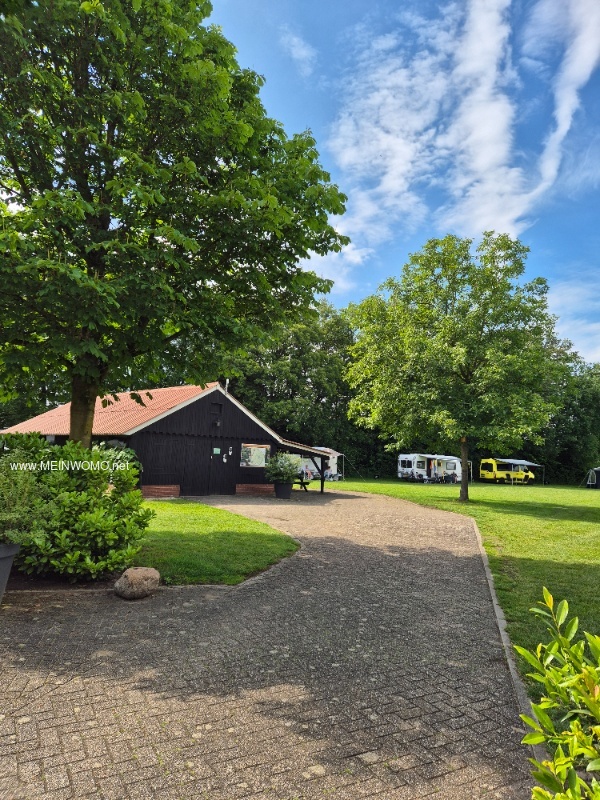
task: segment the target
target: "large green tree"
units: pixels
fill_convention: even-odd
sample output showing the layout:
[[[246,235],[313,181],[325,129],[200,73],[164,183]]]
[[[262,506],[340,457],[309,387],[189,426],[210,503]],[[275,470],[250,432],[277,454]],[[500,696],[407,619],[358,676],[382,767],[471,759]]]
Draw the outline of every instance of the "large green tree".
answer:
[[[419,253],[411,255],[399,279],[388,279],[378,294],[368,298],[353,309],[352,317],[359,333],[348,378],[356,393],[349,407],[354,418],[366,426],[379,426],[397,446],[409,447],[416,439],[435,448],[460,448],[462,471],[460,500],[468,501],[468,463],[470,446],[503,450],[519,446],[525,436],[531,441],[540,441],[539,432],[558,408],[561,387],[567,377],[572,356],[568,345],[558,341],[554,332],[554,319],[547,311],[547,283],[541,278],[522,284],[527,247],[507,235],[487,232],[473,253],[473,241],[452,236],[429,240]]]
[[[71,397],[71,438],[90,443],[95,398],[124,385],[129,388],[157,381],[165,364],[178,361],[184,379],[202,382],[215,376],[225,353],[258,336],[260,331],[311,304],[315,291],[326,291],[330,284],[300,267],[307,254],[338,250],[345,241],[329,223],[329,215],[343,213],[344,199],[322,168],[310,133],[288,137],[278,123],[267,117],[259,99],[260,76],[237,65],[234,48],[215,27],[203,25],[211,3],[186,0],[53,0],[49,3],[13,2],[0,18],[0,231],[0,374],[5,398],[20,385],[68,383]]]

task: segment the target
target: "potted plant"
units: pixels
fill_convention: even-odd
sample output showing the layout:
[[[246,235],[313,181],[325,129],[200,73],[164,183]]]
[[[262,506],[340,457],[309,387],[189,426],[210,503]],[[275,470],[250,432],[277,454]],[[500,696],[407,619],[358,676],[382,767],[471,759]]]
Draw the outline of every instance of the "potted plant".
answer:
[[[6,541],[0,540],[0,604],[2,599],[8,580],[14,558],[17,554],[20,548],[20,543]]]
[[[275,495],[280,499],[290,499],[294,481],[298,478],[299,468],[299,464],[298,457],[284,453],[277,453],[274,457],[270,459],[265,467],[265,475],[267,480],[274,483]]]

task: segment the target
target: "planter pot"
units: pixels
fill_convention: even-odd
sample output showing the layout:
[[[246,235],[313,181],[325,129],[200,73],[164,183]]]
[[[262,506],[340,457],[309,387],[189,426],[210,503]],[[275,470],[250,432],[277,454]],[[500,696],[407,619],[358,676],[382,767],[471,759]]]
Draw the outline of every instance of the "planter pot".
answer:
[[[6,586],[14,558],[20,549],[20,545],[16,544],[6,544],[0,543],[0,601],[1,603]]]
[[[280,499],[290,499],[293,487],[293,483],[275,483],[274,485],[275,493],[276,497]]]

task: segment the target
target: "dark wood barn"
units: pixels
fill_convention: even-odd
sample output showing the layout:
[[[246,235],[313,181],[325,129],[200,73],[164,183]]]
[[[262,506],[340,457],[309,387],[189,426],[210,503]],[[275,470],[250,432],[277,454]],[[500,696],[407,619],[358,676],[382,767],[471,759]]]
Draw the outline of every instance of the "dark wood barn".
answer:
[[[268,485],[264,473],[265,460],[279,450],[310,457],[322,477],[328,460],[318,449],[284,439],[263,423],[216,382],[205,387],[187,386],[140,391],[144,405],[135,402],[128,393],[117,394],[118,400],[105,407],[98,399],[92,436],[95,441],[120,442],[134,449],[142,465],[141,484],[146,496],[199,496],[213,494],[234,494],[247,488]],[[59,444],[68,437],[70,404],[66,404],[8,429],[2,432],[39,432]]]

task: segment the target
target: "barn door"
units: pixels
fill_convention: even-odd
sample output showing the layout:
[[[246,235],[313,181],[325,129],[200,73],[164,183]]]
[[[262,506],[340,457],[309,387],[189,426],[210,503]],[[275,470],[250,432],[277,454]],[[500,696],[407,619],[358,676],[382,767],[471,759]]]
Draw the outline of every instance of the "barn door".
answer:
[[[233,440],[221,439],[212,439],[211,450],[209,494],[235,494],[236,480],[240,462],[240,445]]]
[[[210,453],[210,441],[199,437],[185,437],[185,450],[183,454],[183,474],[181,482],[181,494],[185,496],[202,496],[210,493],[210,470],[211,466]]]

